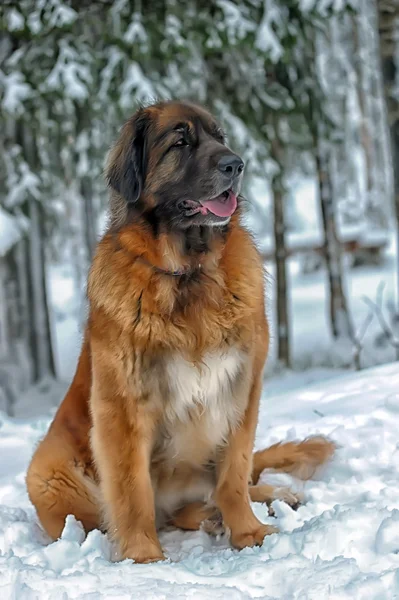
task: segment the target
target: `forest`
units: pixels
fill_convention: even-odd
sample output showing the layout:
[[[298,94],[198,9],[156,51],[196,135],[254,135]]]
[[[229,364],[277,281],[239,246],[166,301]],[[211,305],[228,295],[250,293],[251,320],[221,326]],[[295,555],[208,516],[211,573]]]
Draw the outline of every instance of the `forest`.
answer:
[[[399,358],[398,258],[396,248],[399,214],[399,104],[398,61],[399,3],[395,0],[155,0],[80,0],[4,0],[0,8],[0,180],[0,408],[12,415],[25,413],[22,398],[51,396],[50,405],[60,403],[56,382],[68,382],[72,376],[84,325],[86,276],[97,242],[107,222],[107,191],[103,176],[104,159],[122,124],[139,105],[156,99],[183,98],[204,104],[217,116],[227,133],[230,146],[240,152],[247,164],[244,193],[248,207],[246,218],[264,256],[273,347],[267,370],[272,379],[290,372],[308,372],[311,379],[312,369],[358,369]]]

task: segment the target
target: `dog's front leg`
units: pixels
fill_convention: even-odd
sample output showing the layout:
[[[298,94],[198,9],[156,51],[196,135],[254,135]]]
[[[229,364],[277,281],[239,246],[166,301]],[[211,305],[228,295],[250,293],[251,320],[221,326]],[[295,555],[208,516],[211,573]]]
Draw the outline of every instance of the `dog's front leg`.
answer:
[[[232,545],[239,549],[249,546],[260,545],[266,535],[274,533],[278,530],[274,527],[263,524],[255,517],[250,504],[249,491],[249,483],[251,478],[253,445],[258,416],[259,401],[261,392],[263,363],[262,356],[257,356],[255,362],[248,403],[245,414],[239,426],[230,433],[226,446],[221,453],[218,461],[217,470],[216,502],[222,514],[224,525],[230,529]]]
[[[92,349],[92,368],[93,380],[91,398],[91,406],[93,425],[91,437],[94,458],[100,481],[106,529],[119,547],[121,558],[130,558],[140,563],[156,561],[164,558],[156,532],[153,488],[150,475],[150,461],[157,419],[155,411],[151,409],[150,401],[129,387],[129,381],[125,386],[125,375],[121,373],[120,356],[116,361],[111,351],[104,349],[104,344],[93,344]]]

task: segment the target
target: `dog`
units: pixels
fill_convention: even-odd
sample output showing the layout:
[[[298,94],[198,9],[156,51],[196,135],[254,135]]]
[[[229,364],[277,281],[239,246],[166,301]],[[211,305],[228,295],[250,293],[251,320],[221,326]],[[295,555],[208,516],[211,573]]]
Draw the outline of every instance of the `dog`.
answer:
[[[54,540],[61,535],[67,514],[73,514],[89,530],[102,527],[116,544],[119,557],[145,563],[165,558],[156,532],[166,524],[190,530],[221,521],[235,549],[258,545],[277,528],[261,523],[253,513],[250,500],[270,503],[277,497],[295,506],[300,499],[288,489],[277,489],[267,485],[256,485],[264,467],[290,472],[300,469],[305,478],[334,454],[334,443],[320,437],[296,443],[279,444],[252,455],[269,335],[265,306],[263,263],[251,236],[242,223],[243,202],[240,193],[244,161],[228,147],[221,127],[204,108],[187,102],[168,101],[141,108],[127,121],[109,154],[105,175],[110,191],[110,217],[107,231],[100,241],[88,277],[89,316],[75,376],[47,434],[35,452],[27,473],[27,490],[44,529]]]

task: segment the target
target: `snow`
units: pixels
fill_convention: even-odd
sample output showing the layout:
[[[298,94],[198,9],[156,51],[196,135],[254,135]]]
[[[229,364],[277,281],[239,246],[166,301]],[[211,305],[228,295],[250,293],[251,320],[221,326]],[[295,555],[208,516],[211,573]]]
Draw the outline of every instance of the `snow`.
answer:
[[[299,250],[322,245],[324,239],[316,179],[309,177],[298,176],[293,174],[288,181],[288,205],[287,218],[289,230],[286,235],[286,242],[288,250],[294,248]],[[339,237],[342,242],[357,241],[364,246],[375,244],[384,245],[388,240],[387,231],[374,225],[370,227],[370,222],[360,215],[350,223],[342,223],[342,218],[338,218],[337,227]],[[272,199],[269,185],[261,179],[255,178],[251,192],[257,209],[263,212],[263,219],[259,219],[255,209],[248,216],[251,228],[261,235],[264,222],[272,221],[269,216],[272,209]],[[267,235],[263,234],[260,246],[267,253],[273,252],[274,246],[274,238],[271,230]],[[360,205],[359,197],[355,201],[356,205]],[[356,160],[360,160],[361,155],[357,154]],[[291,230],[293,225],[296,230]]]
[[[255,44],[257,48],[266,53],[270,53],[271,60],[276,63],[282,56],[284,51],[276,31],[282,20],[281,15],[281,6],[277,6],[269,0],[265,0],[264,5],[264,10],[262,19],[256,34]]]
[[[41,197],[40,185],[41,183],[40,179],[30,168],[26,162],[20,162],[18,174],[14,173],[10,179],[12,183],[6,198],[6,206],[10,207],[14,207],[26,200],[26,196],[29,195],[39,201]],[[29,225],[29,220],[20,215],[19,219],[21,223],[27,229]]]
[[[316,0],[300,0],[300,7],[303,12],[309,12],[315,9],[321,14],[326,14],[328,10],[332,9],[337,13],[341,11],[348,5],[354,9],[358,8],[358,0],[319,0],[317,3]]]
[[[1,105],[3,110],[13,115],[19,116],[24,111],[24,102],[31,96],[32,92],[30,85],[27,83],[23,74],[19,72],[13,72],[9,74],[6,74],[0,70],[0,82],[4,90]]]
[[[78,19],[78,13],[73,9],[60,3],[60,6],[53,6],[53,10],[50,12],[49,25],[52,27],[56,27],[60,28],[72,25],[72,23]]]
[[[255,28],[254,23],[246,17],[246,7],[242,4],[237,5],[229,0],[218,0],[217,5],[223,11],[223,16],[220,21],[219,28],[222,32],[224,28],[230,41],[234,45],[239,40],[244,39],[249,32],[253,32]]]
[[[288,266],[289,301],[292,361],[295,369],[336,368],[353,367],[353,343],[333,342],[330,329],[327,278],[325,269],[305,275],[300,272],[298,260],[291,259]],[[347,298],[356,333],[360,332],[364,326],[370,313],[370,309],[365,299],[375,301],[380,284],[385,284],[385,292],[383,308],[386,317],[389,322],[388,306],[395,301],[396,281],[396,266],[394,248],[390,245],[382,264],[374,266],[364,266],[345,270],[345,284]],[[395,357],[394,349],[383,336],[378,319],[374,317],[367,329],[362,341],[361,362],[362,368],[393,361]],[[267,368],[269,373],[275,372],[276,331],[276,275],[274,265],[268,264],[267,297],[267,309],[272,332],[272,345]]]
[[[133,45],[137,41],[144,45],[147,41],[147,34],[145,28],[143,27],[141,14],[138,12],[133,14],[132,20],[123,37],[125,42]]]
[[[21,236],[21,231],[17,224],[16,219],[7,213],[0,207],[0,257],[5,256],[15,243],[18,242]]]
[[[7,16],[7,25],[9,30],[11,31],[15,31],[22,30],[24,26],[24,19],[20,12],[14,8],[11,8]]]
[[[391,600],[399,595],[399,449],[397,438],[399,423],[399,364],[391,364],[374,369],[274,395],[265,387],[255,445],[260,448],[280,440],[290,440],[316,434],[329,435],[339,446],[334,459],[315,480],[303,484],[287,475],[263,473],[262,480],[281,484],[289,483],[304,493],[306,503],[296,512],[282,502],[274,501],[275,518],[268,517],[264,505],[254,504],[254,509],[260,520],[278,525],[280,533],[266,538],[262,547],[237,551],[230,548],[224,538],[215,539],[202,532],[167,531],[161,534],[161,541],[168,558],[167,562],[148,565],[136,565],[132,561],[112,562],[113,550],[104,534],[94,530],[86,538],[80,525],[72,516],[68,517],[61,539],[51,543],[39,525],[25,489],[24,474],[35,444],[46,430],[50,419],[12,420],[0,415],[0,597],[4,600],[73,600],[180,598],[282,599]]]
[[[88,88],[92,81],[92,77],[89,69],[87,65],[83,63],[82,59],[73,47],[65,40],[61,39],[58,44],[58,51],[57,59],[50,73],[45,81],[42,85],[43,91],[65,89],[69,97],[77,101],[84,101],[88,96]]]
[[[379,554],[394,553],[399,553],[399,510],[394,509],[391,513],[391,515],[382,521],[376,535],[376,549]]]
[[[138,63],[132,62],[128,68],[128,75],[124,83],[121,87],[120,104],[123,109],[127,111],[131,109],[132,99],[135,98],[137,102],[144,102],[151,98],[156,98],[156,93],[154,87],[149,79],[145,77],[143,72]]]
[[[388,244],[389,240],[386,231],[379,229],[372,231],[367,230],[360,224],[357,226],[346,226],[341,228],[340,235],[341,242],[357,242],[363,249],[374,245],[383,248]],[[322,230],[316,230],[295,231],[287,233],[286,238],[286,247],[288,251],[303,252],[310,252],[312,248],[322,248],[324,241],[324,235]],[[274,238],[267,236],[259,247],[267,256],[271,256],[274,251]]]

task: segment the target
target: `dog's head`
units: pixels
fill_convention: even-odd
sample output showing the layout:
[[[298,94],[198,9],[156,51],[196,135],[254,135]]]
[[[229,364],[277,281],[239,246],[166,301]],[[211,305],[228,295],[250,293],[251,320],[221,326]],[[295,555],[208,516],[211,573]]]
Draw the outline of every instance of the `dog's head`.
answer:
[[[164,102],[138,110],[124,126],[118,141],[111,151],[106,169],[106,178],[113,192],[114,205],[121,214],[139,214],[155,225],[163,224],[172,229],[185,229],[193,225],[222,226],[226,225],[237,208],[237,199],[240,189],[244,165],[242,159],[227,147],[223,132],[213,117],[202,108],[190,103],[174,102]]]

